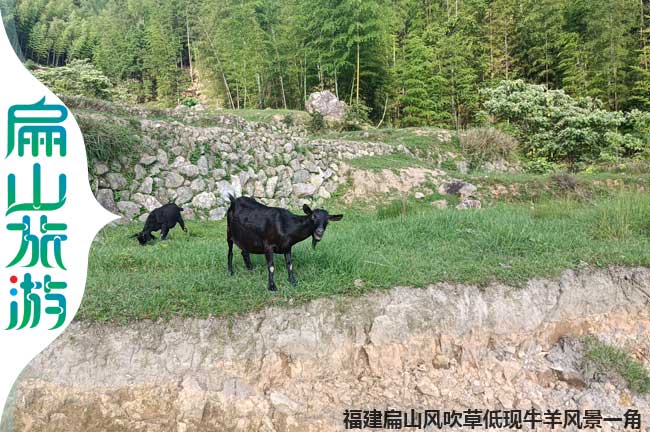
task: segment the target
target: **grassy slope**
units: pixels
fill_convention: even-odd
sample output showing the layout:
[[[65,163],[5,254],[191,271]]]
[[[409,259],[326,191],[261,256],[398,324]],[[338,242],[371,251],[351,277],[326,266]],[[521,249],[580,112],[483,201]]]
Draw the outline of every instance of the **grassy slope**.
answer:
[[[426,203],[411,203],[408,215],[380,219],[374,211],[349,209],[343,221],[330,224],[323,241],[314,251],[306,241],[294,249],[294,266],[299,282],[297,289],[288,284],[282,256],[276,256],[276,280],[280,291],[274,295],[265,290],[266,272],[263,257],[253,256],[255,269],[251,275],[245,270],[240,255],[235,255],[235,277],[227,276],[226,269],[225,223],[221,222],[189,222],[190,236],[174,229],[168,241],[142,247],[126,237],[140,227],[107,228],[99,236],[91,252],[86,293],[78,319],[95,320],[121,320],[181,316],[229,315],[247,312],[270,304],[292,304],[332,294],[358,294],[372,289],[403,285],[421,286],[438,281],[485,283],[498,280],[513,283],[520,283],[531,277],[557,275],[561,270],[587,264],[602,266],[615,264],[630,265],[650,265],[650,196],[623,194],[593,202],[548,200],[534,204],[503,204],[479,211],[434,210]],[[362,279],[366,284],[361,288],[355,286],[354,279]]]

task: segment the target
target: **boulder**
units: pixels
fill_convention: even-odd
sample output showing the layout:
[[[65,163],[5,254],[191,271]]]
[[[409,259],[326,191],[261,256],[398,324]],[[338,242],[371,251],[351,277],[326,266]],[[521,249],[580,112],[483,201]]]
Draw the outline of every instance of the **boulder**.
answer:
[[[327,122],[341,123],[343,120],[347,110],[347,105],[341,101],[330,91],[326,89],[326,91],[311,93],[307,101],[305,106],[308,113],[312,114],[316,112],[321,114]]]
[[[477,187],[471,183],[465,182],[461,180],[454,180],[443,183],[438,189],[438,192],[443,195],[450,194],[460,195],[463,199],[471,196],[477,191]]]

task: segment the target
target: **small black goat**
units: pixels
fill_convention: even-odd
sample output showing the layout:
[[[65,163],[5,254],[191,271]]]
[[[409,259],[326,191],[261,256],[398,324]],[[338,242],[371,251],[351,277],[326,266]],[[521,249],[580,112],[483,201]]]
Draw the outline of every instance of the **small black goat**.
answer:
[[[252,271],[250,254],[265,254],[268,271],[268,289],[272,291],[276,290],[274,279],[274,253],[284,254],[289,280],[293,285],[297,284],[293,271],[291,249],[293,245],[311,236],[313,248],[321,240],[329,221],[340,221],[344,215],[329,215],[327,211],[321,209],[311,210],[306,204],[302,207],[306,216],[295,215],[285,209],[266,206],[248,197],[235,198],[229,195],[231,203],[227,212],[228,272],[233,275],[232,261],[233,255],[233,242],[240,248],[247,270]]]
[[[156,238],[152,234],[153,231],[161,230],[161,239],[166,240],[168,232],[178,223],[183,231],[187,232],[181,213],[184,209],[173,203],[168,203],[152,211],[147,218],[143,230],[140,232],[130,237],[133,238],[137,238],[141,246],[144,245],[149,241]]]

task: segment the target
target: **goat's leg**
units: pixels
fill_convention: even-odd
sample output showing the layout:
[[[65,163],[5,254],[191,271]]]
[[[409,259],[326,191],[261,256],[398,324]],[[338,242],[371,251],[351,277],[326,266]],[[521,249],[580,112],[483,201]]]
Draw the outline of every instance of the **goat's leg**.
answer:
[[[187,233],[187,231],[188,231],[186,227],[183,219],[181,215],[179,215],[178,220],[178,222],[182,230]]]
[[[246,251],[242,250],[241,253],[246,267],[248,271],[252,271],[254,269],[253,268],[250,257],[250,253]]]
[[[297,285],[297,282],[294,275],[292,265],[292,253],[290,249],[289,252],[288,252],[284,254],[285,258],[286,266],[288,274],[288,279],[291,284],[295,286]]]
[[[272,250],[267,250],[265,253],[267,263],[268,273],[268,290],[273,291],[277,290],[274,280],[274,254]]]
[[[228,243],[228,256],[227,254],[228,262],[228,272],[232,277],[234,274],[232,262],[233,260],[233,242],[229,237],[227,241]]]
[[[166,224],[162,224],[161,229],[161,240],[166,240],[169,231],[169,227]]]

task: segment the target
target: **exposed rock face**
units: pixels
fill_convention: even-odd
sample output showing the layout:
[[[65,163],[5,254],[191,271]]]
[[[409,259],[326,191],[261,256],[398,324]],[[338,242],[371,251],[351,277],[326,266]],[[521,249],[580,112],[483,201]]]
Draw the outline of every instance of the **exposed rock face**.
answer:
[[[366,198],[395,191],[405,195],[413,189],[422,186],[428,181],[434,184],[439,184],[441,176],[445,174],[443,170],[435,169],[436,170],[422,168],[410,167],[401,169],[396,173],[388,169],[384,169],[378,172],[366,170],[355,170],[350,174],[352,181],[352,187],[344,197],[345,202],[351,202],[358,198]]]
[[[406,149],[379,143],[332,140],[310,140],[301,130],[260,123],[249,123],[233,115],[214,120],[220,126],[208,128],[194,127],[175,122],[141,120],[143,138],[142,153],[121,164],[94,163],[92,183],[98,185],[97,199],[109,210],[124,216],[123,221],[133,220],[159,205],[172,201],[187,208],[185,218],[214,219],[225,212],[228,192],[238,196],[245,194],[270,205],[300,206],[305,199],[316,206],[330,196],[337,186],[346,180],[340,171],[340,161],[360,157],[406,151]],[[116,206],[114,201],[125,201],[121,206]],[[139,213],[133,213],[137,206]]]
[[[335,123],[342,122],[346,113],[347,109],[345,102],[340,101],[331,91],[328,90],[324,91],[311,93],[305,105],[307,112],[311,114],[317,112],[321,114],[327,122],[333,122]]]
[[[644,428],[650,419],[650,397],[633,394],[617,383],[597,381],[576,367],[576,349],[566,340],[591,332],[618,346],[633,347],[638,359],[650,367],[650,268],[567,271],[555,280],[532,280],[522,289],[497,284],[482,288],[462,285],[438,284],[422,289],[400,287],[355,298],[322,299],[296,308],[271,308],[235,319],[177,319],[167,322],[142,321],[127,325],[75,323],[26,369],[16,387],[12,406],[3,422],[16,430],[43,431],[342,431],[344,409],[468,409],[600,409],[604,415],[621,416],[630,406],[644,413]]]

